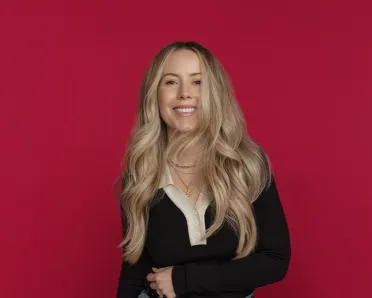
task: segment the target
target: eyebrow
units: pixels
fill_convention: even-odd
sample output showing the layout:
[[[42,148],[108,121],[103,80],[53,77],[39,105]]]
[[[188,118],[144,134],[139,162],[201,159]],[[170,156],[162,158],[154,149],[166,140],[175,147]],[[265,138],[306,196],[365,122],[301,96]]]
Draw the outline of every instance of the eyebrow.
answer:
[[[179,77],[180,76],[174,73],[167,73],[163,75],[162,78],[163,78],[168,75]],[[189,76],[201,75],[201,73],[199,72],[197,73],[190,73]]]

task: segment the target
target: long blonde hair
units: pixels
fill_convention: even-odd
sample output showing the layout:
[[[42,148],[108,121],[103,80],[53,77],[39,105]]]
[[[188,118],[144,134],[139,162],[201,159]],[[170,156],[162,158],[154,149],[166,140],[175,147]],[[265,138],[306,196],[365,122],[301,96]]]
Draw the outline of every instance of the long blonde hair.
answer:
[[[203,159],[207,189],[212,195],[211,207],[213,212],[213,222],[206,232],[207,239],[217,231],[226,220],[239,239],[235,258],[242,258],[253,252],[256,244],[257,232],[252,205],[265,187],[270,185],[272,172],[269,160],[263,149],[249,137],[243,115],[234,96],[229,78],[218,59],[206,48],[195,42],[173,42],[160,50],[151,63],[142,81],[139,97],[138,117],[129,139],[123,162],[124,170],[121,177],[122,186],[119,198],[125,224],[124,240],[118,246],[124,248],[123,259],[132,264],[137,262],[144,248],[149,214],[149,204],[156,196],[161,177],[164,172],[167,158],[171,154],[181,154],[191,146],[198,144],[203,148]],[[198,103],[199,116],[197,128],[189,132],[175,135],[171,137],[167,136],[167,127],[160,115],[157,97],[158,87],[166,59],[173,51],[181,49],[191,50],[199,56],[202,72],[201,99]]]

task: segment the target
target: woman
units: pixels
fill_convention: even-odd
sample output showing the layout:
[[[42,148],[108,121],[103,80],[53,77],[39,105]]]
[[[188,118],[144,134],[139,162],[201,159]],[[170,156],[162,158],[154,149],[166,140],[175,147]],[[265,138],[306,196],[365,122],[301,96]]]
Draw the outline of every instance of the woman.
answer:
[[[290,240],[287,226],[268,158],[261,147],[251,140],[246,131],[244,118],[233,95],[229,80],[219,61],[206,48],[195,42],[175,42],[166,46],[156,55],[143,80],[140,92],[138,120],[132,133],[124,159],[125,170],[122,176],[122,190],[120,196],[123,224],[124,238],[120,246],[124,248],[123,261],[116,298],[155,297],[189,297],[223,297],[236,298],[253,297],[256,288],[281,280],[286,275],[290,258]]]

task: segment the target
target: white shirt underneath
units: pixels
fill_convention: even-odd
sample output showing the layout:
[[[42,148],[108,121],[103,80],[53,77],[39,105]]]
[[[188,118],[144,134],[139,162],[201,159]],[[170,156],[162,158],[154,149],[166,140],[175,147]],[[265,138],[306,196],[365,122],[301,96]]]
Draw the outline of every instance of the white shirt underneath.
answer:
[[[195,205],[178,186],[174,182],[171,176],[169,165],[166,165],[166,169],[165,173],[162,178],[160,184],[159,189],[162,188],[175,205],[179,208],[184,215],[187,221],[188,231],[191,246],[204,244],[208,244],[205,237],[206,231],[205,220],[205,212],[211,201],[210,196],[205,193],[201,192],[197,201]]]

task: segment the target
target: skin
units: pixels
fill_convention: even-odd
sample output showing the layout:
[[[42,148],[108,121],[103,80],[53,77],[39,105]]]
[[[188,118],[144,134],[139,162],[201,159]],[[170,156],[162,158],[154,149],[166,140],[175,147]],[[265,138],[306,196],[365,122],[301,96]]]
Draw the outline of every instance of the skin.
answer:
[[[176,129],[182,132],[194,129],[198,122],[198,110],[191,113],[180,113],[175,111],[174,108],[180,105],[197,106],[200,99],[201,91],[200,87],[201,81],[201,71],[200,62],[197,54],[189,50],[176,50],[168,57],[163,70],[162,78],[159,85],[158,92],[158,98],[159,110],[162,118],[167,125],[167,131],[168,135],[174,132]],[[172,298],[176,297],[173,286],[172,277],[173,266],[169,266],[162,268],[153,268],[153,272],[147,275],[147,280],[151,282],[150,287],[168,298]],[[192,157],[198,155],[198,148],[193,148],[180,160],[176,160],[181,164],[190,164],[198,160]],[[174,171],[171,166],[172,177],[175,183],[183,188],[183,184],[173,172]],[[195,174],[194,181],[202,181],[200,174]],[[195,198],[189,198],[196,201],[198,193]]]
[[[147,276],[147,280],[151,282],[150,287],[158,292],[158,294],[164,295],[168,298],[172,298],[176,297],[176,295],[174,291],[172,279],[172,274],[173,266],[168,266],[170,267],[158,268],[160,269],[154,268],[153,269],[154,273],[149,273]]]

